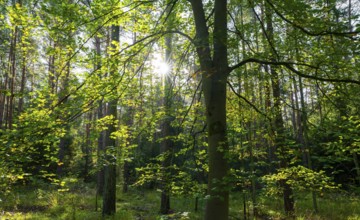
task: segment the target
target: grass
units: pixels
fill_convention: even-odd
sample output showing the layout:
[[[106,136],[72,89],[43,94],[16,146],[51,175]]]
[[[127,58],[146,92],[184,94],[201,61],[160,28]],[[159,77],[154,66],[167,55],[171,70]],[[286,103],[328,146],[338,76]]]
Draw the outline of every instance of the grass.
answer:
[[[54,188],[38,189],[31,187],[19,187],[15,189],[13,194],[7,196],[3,201],[0,207],[1,215],[0,213],[1,219],[40,219],[38,220],[47,219],[99,219],[100,215],[95,210],[95,205],[94,197],[90,195],[91,191],[86,193],[73,191],[69,192],[60,192]]]
[[[317,198],[318,212],[315,214],[312,201],[312,194],[303,192],[296,195],[295,204],[296,213],[295,214],[297,220],[360,220],[360,197],[357,195],[352,195],[345,192],[329,193]],[[262,196],[257,199],[259,213],[263,217],[258,219],[264,218],[278,220],[287,218],[283,210],[283,203],[281,197],[272,197]],[[243,207],[243,200],[243,196],[239,194],[236,194],[231,197],[230,215],[234,217],[234,219],[243,219],[244,212]],[[252,213],[253,207],[249,197],[246,201],[248,212]],[[248,214],[249,219],[257,219],[250,214]]]
[[[95,186],[77,183],[72,185],[68,191],[59,191],[54,187],[46,187],[38,188],[25,186],[17,187],[12,194],[7,196],[0,201],[0,219],[33,220],[63,219],[66,220],[93,220],[102,219],[101,214],[100,207],[96,208]],[[187,196],[180,196],[172,197],[171,206],[173,210],[173,214],[165,216],[159,215],[160,193],[154,190],[152,191],[136,189],[130,189],[129,193],[123,194],[119,192],[117,196],[117,212],[115,216],[107,219],[134,220],[138,219],[149,220],[172,220],[170,219],[193,220],[202,219],[205,202],[204,199],[198,199],[199,209],[198,213],[194,211],[195,203],[195,199]],[[358,196],[345,193],[330,193],[318,198],[319,213],[313,213],[311,194],[302,193],[297,195],[296,202],[296,220],[326,220],[337,219],[360,220],[360,199]],[[286,219],[282,209],[282,202],[280,198],[262,196],[257,199],[259,212],[263,217],[257,219]],[[250,196],[239,193],[232,193],[230,197],[230,219],[243,219],[244,213],[244,197],[247,211],[247,215],[248,219],[256,219],[251,214],[253,208]],[[101,206],[101,200],[97,199],[98,206]]]

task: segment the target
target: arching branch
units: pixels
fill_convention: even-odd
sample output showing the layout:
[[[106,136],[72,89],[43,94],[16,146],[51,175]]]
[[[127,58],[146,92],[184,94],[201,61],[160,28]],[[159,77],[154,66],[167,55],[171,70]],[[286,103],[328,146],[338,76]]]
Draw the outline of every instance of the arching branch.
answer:
[[[341,79],[325,78],[317,76],[305,74],[295,68],[294,66],[304,66],[317,70],[321,69],[319,67],[304,63],[299,63],[283,61],[272,61],[262,60],[254,58],[248,58],[250,59],[246,59],[231,67],[229,67],[229,73],[234,70],[248,63],[256,63],[268,65],[284,66],[285,67],[292,72],[302,77],[310,79],[322,81],[326,82],[343,83],[351,83],[360,85],[360,81],[351,79]]]

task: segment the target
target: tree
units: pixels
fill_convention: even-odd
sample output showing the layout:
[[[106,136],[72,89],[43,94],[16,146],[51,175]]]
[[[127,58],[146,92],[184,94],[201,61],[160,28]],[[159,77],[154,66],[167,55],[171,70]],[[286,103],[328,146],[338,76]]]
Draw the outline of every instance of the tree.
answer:
[[[113,134],[116,130],[117,108],[117,100],[113,97],[108,104],[107,115],[112,117],[114,121],[110,123],[106,132],[105,141],[105,157],[106,165],[104,169],[104,178],[103,201],[103,207],[102,211],[103,215],[113,215],[116,211],[116,157],[115,153],[116,143],[115,136],[114,138]],[[114,49],[118,48],[120,30],[119,26],[113,25],[111,29],[112,48]],[[119,71],[118,70],[116,61],[111,64],[110,73],[114,81]],[[117,90],[112,91],[116,92]]]
[[[168,171],[171,165],[171,160],[174,149],[172,149],[174,146],[173,140],[170,139],[174,132],[171,123],[173,121],[172,110],[172,105],[174,97],[172,81],[172,72],[171,68],[172,58],[172,35],[170,34],[165,37],[165,63],[169,66],[169,70],[162,70],[164,75],[164,80],[164,95],[163,100],[164,112],[165,112],[163,121],[161,126],[162,132],[162,141],[160,151],[163,157],[162,166],[162,170],[161,191],[162,189],[161,198],[160,213],[164,214],[168,214],[170,211],[170,196],[171,188],[170,182],[168,176],[172,174]],[[172,26],[173,19],[174,13],[171,12],[172,5],[171,2],[167,2],[167,7],[166,11],[169,15],[167,23],[168,28],[166,29],[171,30]]]
[[[202,90],[204,94],[206,109],[206,118],[208,130],[208,144],[209,166],[208,193],[210,197],[208,197],[205,214],[205,219],[228,219],[229,197],[229,191],[226,178],[228,174],[228,164],[226,156],[228,150],[228,146],[226,134],[226,87],[227,77],[229,73],[227,55],[227,2],[222,0],[215,0],[214,7],[214,26],[213,31],[210,35],[206,19],[204,6],[201,0],[190,0],[194,17],[196,36],[194,40],[202,74]],[[210,48],[210,37],[213,37],[213,44]]]

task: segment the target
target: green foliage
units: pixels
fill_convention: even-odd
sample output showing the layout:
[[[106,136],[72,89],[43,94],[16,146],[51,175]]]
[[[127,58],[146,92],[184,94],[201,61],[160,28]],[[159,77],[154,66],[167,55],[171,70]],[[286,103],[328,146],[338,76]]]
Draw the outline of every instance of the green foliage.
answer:
[[[9,164],[4,163],[4,161],[0,162],[0,201],[3,201],[5,197],[11,193],[13,185],[20,180],[24,179],[24,174],[19,174],[21,173],[16,170],[12,169],[9,167],[6,166]]]
[[[331,177],[326,176],[325,172],[321,171],[317,172],[302,166],[293,166],[293,167],[278,169],[277,172],[278,173],[266,175],[261,178],[266,185],[266,193],[270,195],[277,195],[281,194],[281,189],[278,183],[283,180],[286,180],[286,183],[290,185],[294,189],[297,191],[312,191],[320,193],[324,193],[324,190],[329,190],[338,189],[339,185],[337,185],[333,182]]]
[[[30,109],[21,115],[18,122],[22,126],[16,126],[16,129],[9,130],[5,133],[1,134],[0,139],[3,147],[2,148],[1,153],[6,162],[20,168],[23,171],[32,175],[44,175],[49,172],[51,172],[51,166],[57,163],[57,146],[60,138],[64,135],[64,131],[61,126],[61,122],[54,120],[49,113],[48,109]]]

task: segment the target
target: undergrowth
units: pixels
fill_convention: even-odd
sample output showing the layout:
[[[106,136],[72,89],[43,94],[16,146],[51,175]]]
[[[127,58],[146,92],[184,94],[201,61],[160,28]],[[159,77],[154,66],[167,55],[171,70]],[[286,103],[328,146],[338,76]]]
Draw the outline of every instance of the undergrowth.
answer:
[[[48,220],[52,219],[67,220],[91,220],[104,219],[101,215],[101,198],[96,197],[95,186],[76,182],[66,187],[51,186],[41,185],[41,187],[27,186],[18,186],[12,191],[14,192],[0,199],[0,219],[32,220]],[[186,220],[193,220],[202,219],[205,203],[204,199],[198,197],[198,210],[195,212],[195,198],[187,196],[173,196],[171,202],[172,212],[168,215],[159,215],[160,193],[155,190],[147,190],[131,188],[129,192],[125,194],[121,193],[119,188],[117,198],[117,211],[115,216],[106,219],[135,220],[139,219],[148,220],[173,220],[177,219]],[[301,220],[313,220],[344,219],[353,220],[360,219],[360,205],[359,196],[354,195],[342,192],[344,193],[330,193],[317,198],[318,204],[318,213],[314,213],[312,205],[312,197],[310,193],[302,193],[297,195],[296,200],[296,219]],[[253,205],[250,195],[237,192],[231,194],[230,201],[230,219],[286,219],[282,209],[282,203],[281,198],[262,196],[258,196],[256,201],[258,213],[257,217],[253,216]]]

